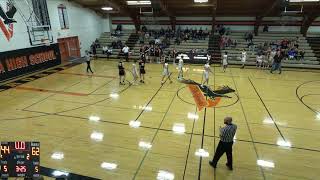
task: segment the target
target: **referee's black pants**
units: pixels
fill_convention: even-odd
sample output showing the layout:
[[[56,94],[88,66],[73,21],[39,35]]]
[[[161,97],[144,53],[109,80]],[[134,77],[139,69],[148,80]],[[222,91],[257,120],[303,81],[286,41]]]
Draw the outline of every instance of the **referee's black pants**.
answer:
[[[87,61],[87,71],[88,73],[90,71],[92,74],[93,72],[90,65],[90,61]]]
[[[215,166],[216,166],[219,160],[224,153],[226,153],[227,159],[227,166],[231,167],[232,169],[232,150],[233,142],[224,142],[220,141],[218,145],[214,156],[212,161],[214,165]]]
[[[128,63],[129,60],[129,53],[124,53],[125,59]]]

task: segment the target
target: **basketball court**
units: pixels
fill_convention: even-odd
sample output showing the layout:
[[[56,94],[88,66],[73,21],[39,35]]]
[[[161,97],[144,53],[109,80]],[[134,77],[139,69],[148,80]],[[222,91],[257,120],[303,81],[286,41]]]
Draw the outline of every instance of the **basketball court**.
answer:
[[[119,0],[0,0],[0,179],[25,180],[210,180],[318,180],[320,173],[320,0],[147,0],[143,1]],[[216,155],[220,152],[226,152],[218,161]],[[125,73],[125,81],[120,80]],[[140,77],[146,71],[145,78]]]
[[[287,69],[281,75],[271,74],[267,71],[250,68],[240,69],[236,66],[228,69],[226,73],[222,73],[221,67],[215,66],[210,81],[210,87],[215,88],[226,85],[236,90],[229,99],[223,98],[217,107],[207,108],[199,112],[187,87],[176,80],[177,71],[170,65],[174,82],[160,85],[162,67],[158,64],[147,64],[146,84],[137,85],[119,85],[117,77],[117,63],[101,59],[94,62],[93,67],[95,72],[92,76],[86,74],[84,64],[80,64],[1,92],[1,138],[19,141],[41,141],[41,165],[63,172],[101,179],[156,179],[161,170],[173,174],[175,179],[317,179],[319,163],[320,140],[318,135],[320,118],[316,111],[319,107],[320,98],[318,92],[320,85],[319,72]],[[221,159],[216,170],[212,169],[207,162],[212,159],[216,146],[219,141],[219,127],[223,125],[224,116],[232,116],[238,126],[234,146],[234,171],[228,171],[224,164],[225,156]],[[185,77],[201,82],[202,66],[186,65]],[[271,168],[257,165],[258,159],[271,163]],[[203,149],[210,155],[197,156],[198,149]],[[109,163],[111,171],[101,167],[102,163]],[[127,71],[127,81],[132,81],[132,76]],[[132,121],[141,122],[140,126],[133,125]],[[124,67],[129,67],[131,63],[126,63]]]

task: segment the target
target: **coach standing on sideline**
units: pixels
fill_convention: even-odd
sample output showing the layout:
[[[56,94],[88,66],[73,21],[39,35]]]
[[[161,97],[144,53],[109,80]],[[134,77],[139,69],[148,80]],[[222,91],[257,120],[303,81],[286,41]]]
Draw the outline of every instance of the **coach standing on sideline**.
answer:
[[[232,151],[233,141],[237,128],[237,126],[236,125],[232,123],[232,117],[226,117],[224,120],[224,124],[226,124],[226,126],[222,128],[220,128],[220,141],[216,150],[216,152],[212,161],[209,161],[209,164],[214,168],[216,168],[217,164],[217,163],[223,154],[226,153],[227,159],[227,161],[226,166],[230,169],[228,170],[233,170],[232,157]]]

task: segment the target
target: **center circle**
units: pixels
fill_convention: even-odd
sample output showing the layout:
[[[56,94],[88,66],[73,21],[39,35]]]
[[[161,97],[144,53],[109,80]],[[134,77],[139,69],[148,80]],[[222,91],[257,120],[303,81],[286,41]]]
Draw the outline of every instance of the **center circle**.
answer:
[[[188,104],[192,105],[196,105],[193,99],[193,97],[191,93],[187,88],[187,86],[185,86],[177,90],[177,97],[182,101]],[[235,104],[239,101],[239,97],[237,93],[231,93],[227,95],[231,97],[232,98],[227,98],[221,97],[221,100],[217,106],[214,107],[216,108],[220,108],[227,107],[231,106]],[[189,95],[186,95],[187,94]]]

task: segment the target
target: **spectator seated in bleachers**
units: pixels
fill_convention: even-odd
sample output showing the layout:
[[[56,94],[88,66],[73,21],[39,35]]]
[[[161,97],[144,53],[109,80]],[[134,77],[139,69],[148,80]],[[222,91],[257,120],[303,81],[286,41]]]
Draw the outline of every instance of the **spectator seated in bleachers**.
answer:
[[[247,43],[248,42],[252,42],[253,40],[253,34],[250,32],[246,32],[248,33],[245,33],[244,37]]]
[[[112,48],[107,46],[105,46],[101,49],[103,49],[103,54],[106,54],[107,56],[108,59],[111,54],[112,56]]]
[[[263,30],[263,32],[269,32],[269,26],[268,25],[264,25]]]
[[[100,43],[98,39],[96,39],[94,43],[95,43],[96,47],[99,48],[101,47]]]
[[[160,45],[161,43],[161,39],[159,37],[155,39],[155,43],[156,45]]]
[[[293,60],[295,58],[297,61],[297,54],[296,50],[292,48],[292,49],[288,51],[288,54],[289,60]]]

